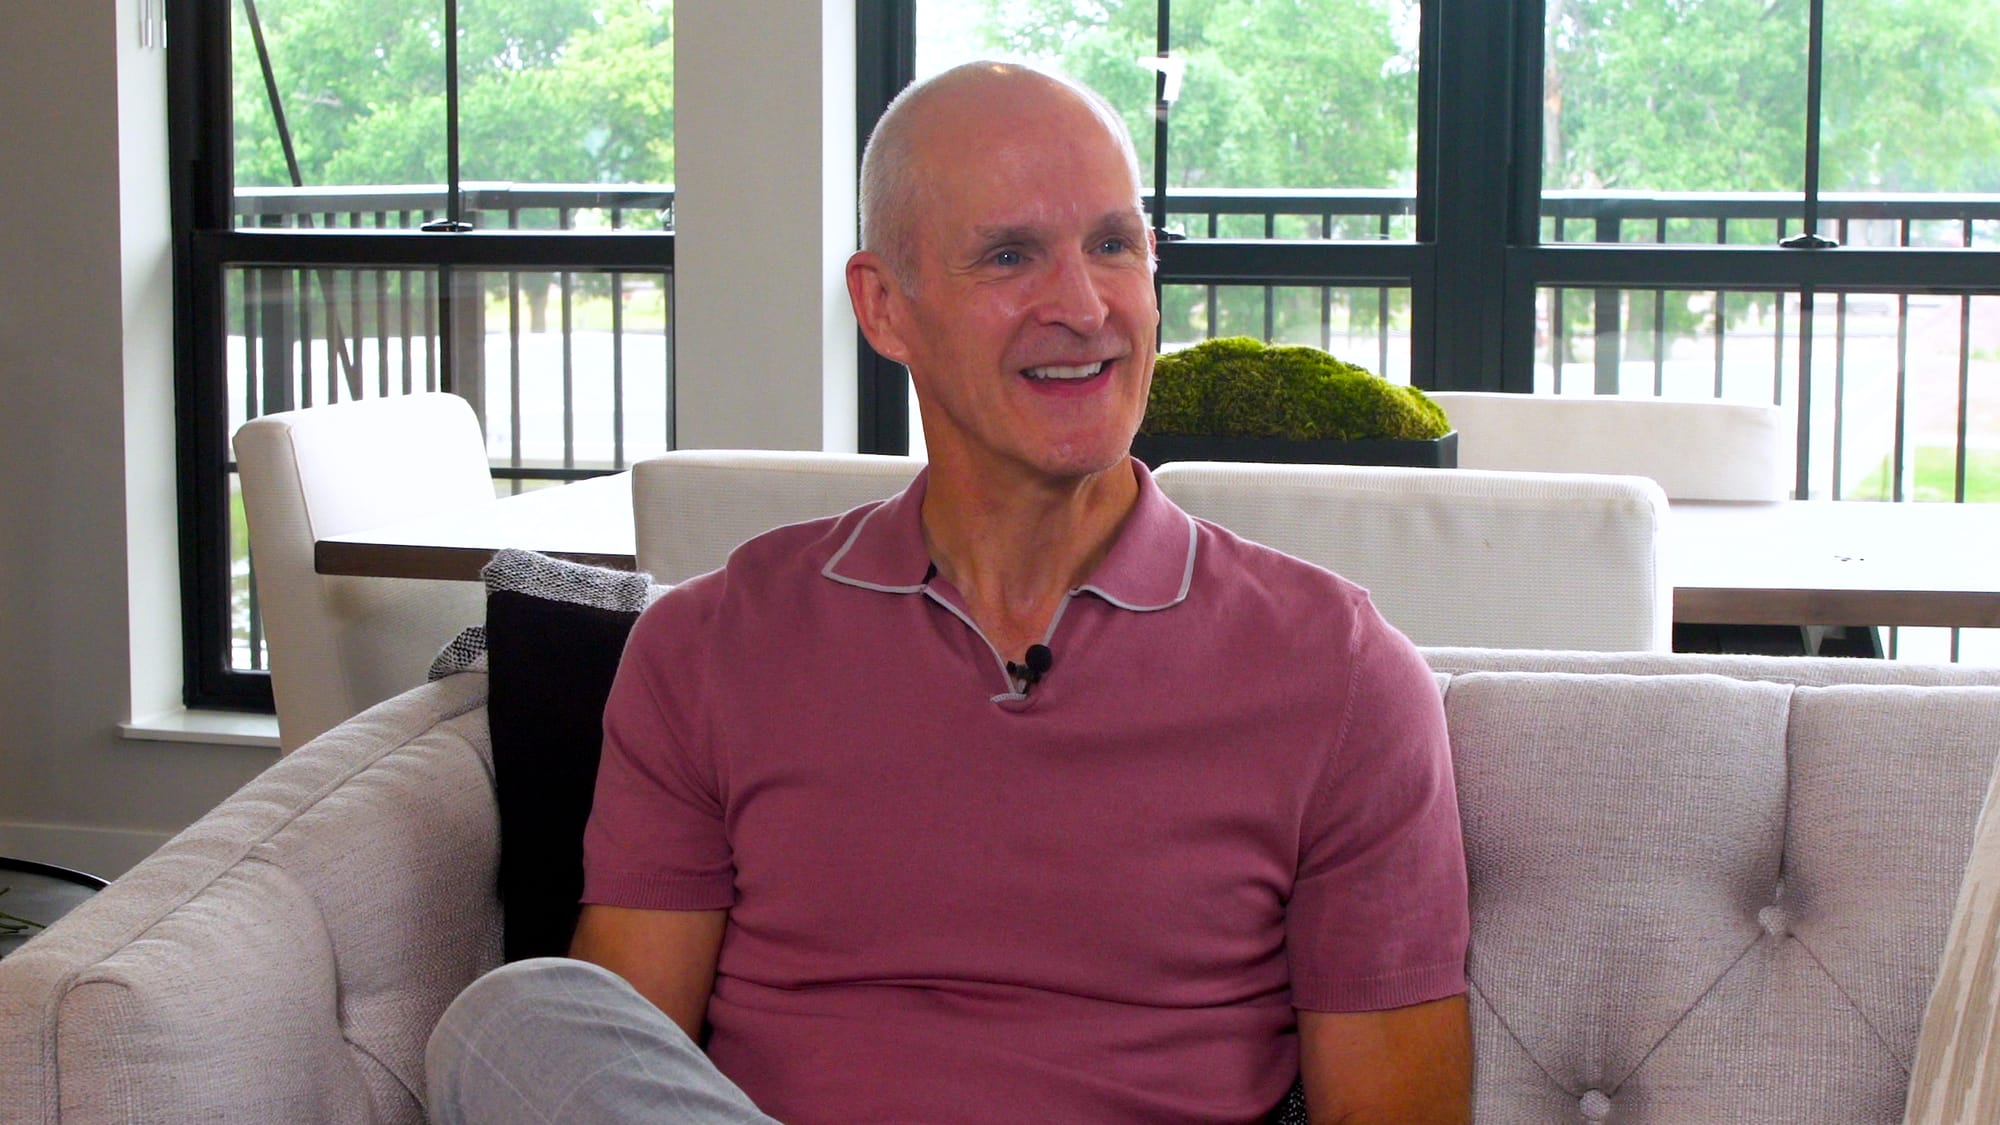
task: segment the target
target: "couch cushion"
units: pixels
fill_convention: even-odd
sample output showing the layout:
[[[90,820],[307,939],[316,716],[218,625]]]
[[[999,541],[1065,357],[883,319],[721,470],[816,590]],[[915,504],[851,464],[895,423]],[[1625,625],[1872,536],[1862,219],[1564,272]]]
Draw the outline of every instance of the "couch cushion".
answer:
[[[1610,652],[1434,646],[1419,650],[1431,668],[1442,675],[1472,672],[1534,672],[1611,673],[1628,675],[1713,674],[1803,686],[1825,686],[1847,684],[1906,684],[1914,686],[2000,686],[2000,668],[1852,658],[1641,652]]]
[[[1586,1094],[1620,1095],[1652,1054],[1762,933],[1756,917],[1777,887],[1784,825],[1786,689],[1709,677],[1633,678],[1477,674],[1454,677],[1446,695],[1466,838],[1474,936],[1468,966],[1473,992],[1481,1124],[1575,1119]]]
[[[1626,1122],[1893,1121],[1901,1104],[1916,1027],[1991,754],[1975,740],[2000,697],[1988,688],[1804,687],[1712,677],[1473,673],[1452,677],[1446,696],[1465,822],[1474,924],[1471,955],[1478,1119],[1483,1125],[1584,1119]]]
[[[1811,951],[1870,1026],[1907,1079],[1925,1003],[1938,964],[2000,734],[1993,725],[2000,691],[1981,688],[1916,689],[1856,685],[1800,689],[1795,696],[1791,737],[1791,803],[1787,834],[1787,926]]]

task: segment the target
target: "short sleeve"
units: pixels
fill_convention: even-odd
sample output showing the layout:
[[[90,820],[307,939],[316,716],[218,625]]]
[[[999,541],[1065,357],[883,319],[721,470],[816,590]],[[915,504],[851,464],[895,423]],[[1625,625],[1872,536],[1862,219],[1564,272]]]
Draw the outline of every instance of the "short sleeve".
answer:
[[[1364,600],[1358,606],[1345,669],[1336,671],[1346,688],[1325,768],[1303,820],[1299,869],[1287,910],[1286,935],[1295,1008],[1322,1011],[1382,1010],[1463,993],[1469,925],[1467,878],[1444,710],[1436,681],[1416,649]]]
[[[666,910],[723,910],[733,905],[733,864],[724,822],[720,780],[703,707],[708,669],[704,659],[712,613],[711,583],[697,579],[668,593],[641,615],[628,640],[605,708],[603,748],[591,814],[584,834],[584,903]]]

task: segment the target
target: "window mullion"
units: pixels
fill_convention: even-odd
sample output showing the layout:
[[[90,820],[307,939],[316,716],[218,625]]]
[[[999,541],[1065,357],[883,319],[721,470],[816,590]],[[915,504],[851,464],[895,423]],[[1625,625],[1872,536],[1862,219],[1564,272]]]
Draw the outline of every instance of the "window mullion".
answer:
[[[1824,0],[1809,0],[1807,91],[1804,185],[1804,233],[1808,236],[1818,236],[1821,150],[1820,137],[1824,35]]]
[[[1517,26],[1541,15],[1541,0],[1437,0],[1438,116],[1432,150],[1436,201],[1434,295],[1428,323],[1415,326],[1432,337],[1435,349],[1431,385],[1443,389],[1525,389],[1532,384],[1533,293],[1528,281],[1507,271],[1507,252],[1520,192],[1539,189],[1539,168],[1531,155],[1538,140],[1539,118],[1519,108],[1540,85],[1523,69],[1519,90],[1511,83],[1516,70],[1539,58],[1539,35],[1517,45]]]
[[[1170,107],[1168,100],[1169,70],[1164,63],[1171,55],[1171,0],[1157,0],[1156,57],[1164,64],[1155,68],[1155,100],[1153,150],[1153,225],[1157,236],[1164,238],[1167,233],[1168,142]]]
[[[447,231],[464,231],[472,228],[464,219],[464,203],[462,193],[460,143],[459,63],[457,25],[458,0],[444,0],[445,14],[445,75],[447,166]],[[448,295],[452,288],[447,284],[443,288]]]

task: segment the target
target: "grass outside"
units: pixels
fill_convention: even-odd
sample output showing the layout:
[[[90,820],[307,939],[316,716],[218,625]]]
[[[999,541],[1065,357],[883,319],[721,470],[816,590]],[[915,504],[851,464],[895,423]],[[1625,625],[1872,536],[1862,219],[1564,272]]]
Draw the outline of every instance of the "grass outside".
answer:
[[[1949,502],[1955,498],[1956,459],[1954,449],[1947,446],[1919,446],[1916,450],[1913,476],[1908,499],[1924,502]],[[1966,502],[2000,502],[2000,450],[1970,449],[1966,458]],[[1843,492],[1844,498],[1860,500],[1890,500],[1891,460],[1886,456],[1878,468]]]

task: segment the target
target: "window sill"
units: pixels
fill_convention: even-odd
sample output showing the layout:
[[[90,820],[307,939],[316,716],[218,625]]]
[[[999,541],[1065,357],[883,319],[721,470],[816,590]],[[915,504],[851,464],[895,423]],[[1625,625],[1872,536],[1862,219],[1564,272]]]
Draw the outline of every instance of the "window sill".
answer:
[[[120,737],[138,741],[193,743],[276,750],[279,746],[276,716],[229,711],[176,709],[119,724]]]

